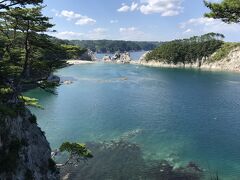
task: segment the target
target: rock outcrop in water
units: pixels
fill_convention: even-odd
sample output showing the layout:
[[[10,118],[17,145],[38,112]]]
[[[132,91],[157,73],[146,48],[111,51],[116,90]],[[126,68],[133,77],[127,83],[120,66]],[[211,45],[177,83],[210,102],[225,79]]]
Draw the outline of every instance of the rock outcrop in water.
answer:
[[[212,56],[200,59],[201,60],[198,59],[195,61],[191,63],[179,63],[175,64],[171,63],[171,64],[163,62],[157,61],[146,61],[146,55],[150,52],[145,53],[141,58],[140,57],[139,64],[148,66],[157,67],[161,67],[180,68],[195,68],[199,69],[216,70],[235,71],[236,71],[240,72],[240,47],[236,47],[228,53],[228,55],[220,60],[216,61],[212,61],[212,57],[214,54]]]
[[[31,112],[23,107],[19,107],[19,112],[10,116],[0,113],[0,180],[27,180],[34,179],[38,180],[45,179],[52,179],[50,180],[60,179],[54,162],[51,158],[51,150],[48,142],[44,134],[41,130],[36,123],[36,117],[30,113]]]
[[[122,64],[126,64],[130,63],[132,59],[131,60],[130,54],[129,52],[119,53],[121,52],[116,52],[113,56],[113,57],[106,55],[103,57],[103,61],[106,62],[110,62]]]

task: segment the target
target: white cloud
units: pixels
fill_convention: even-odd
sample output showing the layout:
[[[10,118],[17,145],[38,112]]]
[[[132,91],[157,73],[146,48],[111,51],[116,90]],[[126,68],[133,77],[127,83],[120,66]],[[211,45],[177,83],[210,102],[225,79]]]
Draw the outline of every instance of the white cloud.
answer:
[[[158,13],[162,15],[160,16],[175,16],[179,14],[183,11],[182,2],[182,0],[145,0],[143,5],[141,5],[140,10],[143,14],[147,14]]]
[[[91,25],[96,23],[96,20],[93,19],[86,16],[83,16],[77,20],[75,24],[78,25]]]
[[[60,17],[64,17],[68,19],[66,20],[71,20],[80,18],[83,16],[79,14],[72,11],[62,10],[59,14],[58,16]]]
[[[192,18],[185,22],[180,24],[180,29],[181,27],[184,31],[184,33],[199,34],[211,32],[224,33],[238,33],[240,30],[240,25],[238,24],[229,24],[225,23],[220,20],[218,20],[211,18],[199,17],[201,18]],[[187,30],[190,29],[191,29],[191,31]]]
[[[138,29],[134,27],[130,27],[128,28],[121,28],[118,30],[122,33],[130,33],[138,31],[136,30]]]
[[[60,39],[77,40],[89,39],[94,40],[107,38],[108,36],[107,31],[108,33],[108,30],[104,28],[96,28],[92,30],[87,32],[88,33],[83,33],[70,31],[66,31],[53,33],[48,33],[49,35],[54,36]]]
[[[162,15],[160,16],[175,16],[179,14],[183,11],[182,2],[184,0],[142,0],[140,5],[134,2],[133,1],[131,5],[122,4],[122,7],[117,10],[120,12],[125,12],[139,10],[141,13],[146,14],[158,13]]]
[[[192,29],[188,28],[190,29],[186,29],[184,32],[184,33],[188,33],[192,32]]]
[[[104,28],[97,28],[93,29],[91,32],[90,30],[86,36],[87,39],[94,39],[92,40],[104,39],[108,37],[108,33],[107,35],[108,30]]]
[[[122,7],[117,10],[119,12],[123,12],[134,11],[138,9],[138,4],[134,2],[131,2],[133,3],[129,6],[124,3],[123,2]]]
[[[133,11],[137,10],[138,6],[138,4],[134,2],[132,2],[130,9],[132,11]]]
[[[65,32],[50,33],[49,35],[55,36],[56,37],[60,39],[66,39],[70,40],[77,39],[81,39],[85,36],[83,35],[85,34],[76,32],[68,31],[63,31]]]
[[[145,33],[139,30],[139,29],[135,27],[131,27],[123,28],[123,27],[119,29],[120,35],[120,39],[127,40],[137,40],[135,41],[142,40],[146,40],[146,38],[147,38]]]
[[[111,25],[112,24],[115,24],[119,22],[118,20],[110,20]]]
[[[126,12],[130,10],[130,6],[126,5],[123,3],[121,8],[120,8],[116,11],[121,12]]]
[[[76,13],[72,11],[63,10],[60,12],[59,12],[55,10],[55,15],[59,17],[63,17],[67,19],[69,21],[74,20],[76,25],[91,25],[96,23],[96,20],[93,19],[88,17],[89,16],[84,16],[80,14]]]

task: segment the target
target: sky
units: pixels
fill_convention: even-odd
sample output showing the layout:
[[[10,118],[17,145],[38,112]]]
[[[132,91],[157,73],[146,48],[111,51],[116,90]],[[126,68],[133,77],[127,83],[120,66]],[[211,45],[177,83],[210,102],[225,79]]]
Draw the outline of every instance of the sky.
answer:
[[[240,24],[228,24],[224,23],[220,20],[216,20],[203,17],[203,14],[210,11],[204,6],[203,0],[45,0],[44,3],[46,6],[44,9],[44,14],[52,18],[51,21],[55,26],[54,28],[57,32],[49,34],[62,39],[93,40],[103,39],[120,40],[149,41],[167,41],[175,39],[187,38],[196,35],[200,35],[210,32],[223,33],[226,37],[226,41],[240,42]],[[220,0],[209,0],[212,1],[222,1]]]

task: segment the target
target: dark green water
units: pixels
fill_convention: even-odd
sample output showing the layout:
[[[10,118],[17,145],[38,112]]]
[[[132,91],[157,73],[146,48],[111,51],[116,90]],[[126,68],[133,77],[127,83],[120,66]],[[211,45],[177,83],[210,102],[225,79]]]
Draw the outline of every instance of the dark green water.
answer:
[[[221,72],[206,72],[194,70],[150,68],[146,67],[131,65],[101,64],[90,64],[88,65],[76,65],[59,70],[56,74],[75,80],[73,84],[61,86],[57,88],[58,95],[53,95],[38,89],[27,92],[27,96],[37,97],[45,110],[31,109],[37,116],[40,127],[45,131],[52,148],[57,148],[63,141],[77,141],[81,142],[111,140],[138,129],[142,132],[131,140],[140,144],[146,158],[157,159],[166,159],[173,162],[177,167],[190,161],[196,162],[204,168],[216,171],[224,179],[240,179],[240,74]]]

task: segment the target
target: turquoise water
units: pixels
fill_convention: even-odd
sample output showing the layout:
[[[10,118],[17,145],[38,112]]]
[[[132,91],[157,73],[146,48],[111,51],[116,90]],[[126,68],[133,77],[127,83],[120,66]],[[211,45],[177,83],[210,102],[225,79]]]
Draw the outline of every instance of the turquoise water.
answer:
[[[38,98],[45,110],[31,109],[37,116],[40,127],[45,131],[52,148],[57,148],[63,141],[79,141],[77,142],[112,140],[132,131],[141,130],[140,134],[131,140],[140,145],[146,158],[157,159],[166,159],[174,162],[176,166],[180,166],[190,161],[196,162],[202,167],[218,173],[222,179],[240,179],[240,74],[223,72],[212,72],[192,70],[151,68],[141,66],[108,64],[101,64],[75,65],[60,70],[56,73],[62,77],[74,79],[74,83],[69,85],[62,85],[56,89],[58,95],[50,94],[39,89],[32,90],[26,93],[29,96]]]

